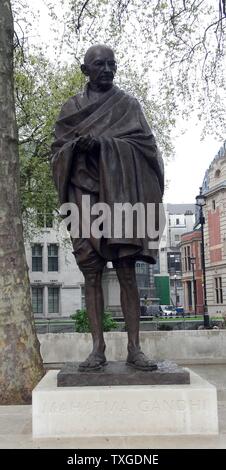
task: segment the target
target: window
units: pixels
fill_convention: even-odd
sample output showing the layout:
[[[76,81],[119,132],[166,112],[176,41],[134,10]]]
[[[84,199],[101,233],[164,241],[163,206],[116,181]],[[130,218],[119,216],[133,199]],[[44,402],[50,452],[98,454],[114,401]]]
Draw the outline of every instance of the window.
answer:
[[[168,268],[168,272],[171,274],[173,274],[177,272],[181,272],[181,257],[180,253],[176,252],[169,252],[171,253],[167,253]]]
[[[176,225],[179,225],[180,223],[180,222],[179,218],[176,218]]]
[[[186,273],[187,269],[187,249],[185,245],[184,250],[184,261],[183,259],[184,263],[184,270]]]
[[[190,250],[190,245],[189,245],[184,248],[184,258],[185,272],[189,271],[191,270],[191,266],[190,255],[191,257]]]
[[[39,272],[37,271],[42,271],[42,245],[40,244],[34,244],[32,247],[32,271]]]
[[[48,245],[48,271],[58,271],[58,245],[56,244],[52,244]]]
[[[222,283],[222,279],[221,277],[217,277],[216,279],[215,277],[215,289],[216,303],[218,304],[222,304],[223,302],[223,298]]]
[[[190,259],[191,255],[190,250],[191,252],[190,247],[191,246],[187,246],[187,259],[188,271],[191,271],[191,261]]]
[[[216,205],[215,200],[212,200],[212,209],[215,210],[216,209]]]
[[[177,287],[178,288],[182,287],[182,281],[179,279],[172,279],[171,277],[170,282],[170,286],[173,288]]]
[[[57,287],[49,287],[48,290],[48,313],[59,313],[59,288]]]
[[[43,313],[43,288],[41,287],[32,287],[32,305],[33,313],[35,314],[39,314]]]
[[[175,237],[175,241],[180,241],[180,235],[176,234]]]
[[[220,168],[219,170],[218,168],[215,172],[215,178],[219,178],[221,174]]]
[[[148,265],[146,263],[142,262],[136,262],[136,273],[143,274],[148,274]]]

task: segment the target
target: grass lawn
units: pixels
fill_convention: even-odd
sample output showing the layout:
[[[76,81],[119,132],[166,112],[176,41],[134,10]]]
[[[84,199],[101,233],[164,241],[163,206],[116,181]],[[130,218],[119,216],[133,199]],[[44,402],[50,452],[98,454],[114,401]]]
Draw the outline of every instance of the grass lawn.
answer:
[[[195,316],[183,316],[185,317],[180,316],[176,316],[170,317],[172,316],[163,317],[159,317],[155,318],[155,321],[170,321],[168,322],[177,321],[187,321],[185,322],[192,321],[202,321],[203,319],[203,315],[199,315]],[[224,319],[221,317],[211,317],[210,320],[215,321],[221,321]]]

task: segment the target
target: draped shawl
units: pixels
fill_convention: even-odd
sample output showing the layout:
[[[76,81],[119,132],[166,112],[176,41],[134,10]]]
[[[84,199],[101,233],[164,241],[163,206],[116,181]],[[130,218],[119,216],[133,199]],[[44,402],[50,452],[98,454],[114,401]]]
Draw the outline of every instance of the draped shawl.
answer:
[[[75,202],[74,193],[77,186],[85,193],[96,194],[98,202],[103,202],[113,209],[114,203],[129,203],[133,205],[139,202],[144,203],[161,203],[164,185],[163,163],[157,148],[156,142],[137,99],[126,93],[115,86],[105,93],[100,93],[100,97],[94,102],[89,99],[89,88],[87,85],[84,92],[70,98],[63,106],[55,127],[55,140],[52,146],[52,167],[54,180],[59,194],[60,203],[69,202]],[[111,238],[94,242],[96,248],[100,255],[109,260],[130,256],[155,264],[157,250],[149,249],[147,233],[145,238],[139,238],[135,235],[131,238],[114,238],[113,232]],[[88,134],[100,141],[100,155],[93,157],[78,150],[76,145],[80,137]]]

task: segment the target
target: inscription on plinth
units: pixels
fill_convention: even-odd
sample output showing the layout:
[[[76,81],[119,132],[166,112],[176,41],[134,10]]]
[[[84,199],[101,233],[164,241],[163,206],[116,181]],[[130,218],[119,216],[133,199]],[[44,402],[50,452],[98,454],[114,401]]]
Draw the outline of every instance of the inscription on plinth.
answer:
[[[216,434],[218,430],[217,399],[216,388],[191,371],[190,374],[191,384],[146,385],[90,386],[57,387],[57,377],[58,371],[49,371],[34,390],[32,399],[33,437],[109,436],[114,435],[120,436],[145,435]]]
[[[154,400],[141,400],[136,402],[136,406],[134,409],[134,404],[130,404],[126,401],[115,401],[110,402],[107,400],[99,400],[89,401],[85,400],[75,401],[68,403],[65,401],[60,401],[54,402],[50,405],[46,403],[42,403],[39,409],[40,413],[59,414],[66,414],[78,416],[84,416],[88,414],[93,415],[97,413],[106,413],[114,415],[116,413],[128,414],[137,412],[142,413],[148,413],[152,414],[178,412],[184,412],[194,408],[198,411],[203,411],[207,410],[207,401],[201,399],[196,401],[179,399],[177,400],[172,399],[170,400],[165,399],[161,400],[156,399]]]

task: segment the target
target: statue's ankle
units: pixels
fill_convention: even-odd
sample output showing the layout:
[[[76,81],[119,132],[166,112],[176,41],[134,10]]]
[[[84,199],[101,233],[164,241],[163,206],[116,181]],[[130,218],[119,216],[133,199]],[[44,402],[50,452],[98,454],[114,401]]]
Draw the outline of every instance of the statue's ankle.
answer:
[[[106,349],[106,347],[105,343],[96,342],[98,343],[94,343],[93,348],[93,354],[104,354]]]
[[[139,343],[128,343],[128,345],[127,349],[129,354],[130,354],[141,351],[141,348]]]

